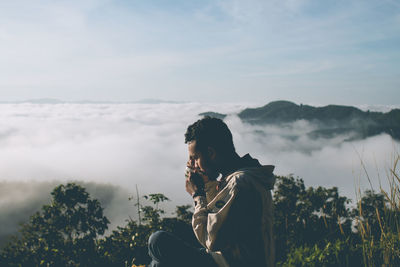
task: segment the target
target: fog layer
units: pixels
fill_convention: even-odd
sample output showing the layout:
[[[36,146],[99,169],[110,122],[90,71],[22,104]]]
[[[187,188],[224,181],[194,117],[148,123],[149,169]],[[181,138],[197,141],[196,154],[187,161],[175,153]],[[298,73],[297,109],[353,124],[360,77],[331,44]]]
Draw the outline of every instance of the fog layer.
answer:
[[[73,180],[78,180],[90,183],[93,188],[98,184],[108,184],[97,197],[103,197],[104,207],[114,226],[121,223],[128,218],[130,206],[127,196],[135,194],[135,185],[139,186],[141,194],[162,192],[172,200],[164,206],[171,212],[176,205],[192,203],[184,188],[184,171],[187,158],[187,149],[184,143],[184,133],[187,126],[199,118],[198,113],[210,111],[230,114],[225,120],[232,131],[237,150],[240,155],[248,153],[257,158],[264,164],[273,164],[277,175],[293,175],[303,178],[307,186],[337,186],[342,194],[353,198],[356,187],[367,188],[368,184],[362,172],[361,159],[366,166],[374,186],[379,187],[378,173],[385,185],[385,171],[390,163],[392,152],[400,146],[387,135],[381,135],[359,141],[346,142],[349,136],[337,136],[331,139],[313,139],[305,134],[319,127],[306,121],[298,121],[291,124],[276,126],[260,126],[244,124],[235,114],[252,105],[244,104],[204,104],[192,103],[188,104],[19,104],[0,104],[0,179],[1,185],[0,210],[3,226],[11,227],[24,219],[19,214],[31,214],[47,200],[51,190],[57,183]]]

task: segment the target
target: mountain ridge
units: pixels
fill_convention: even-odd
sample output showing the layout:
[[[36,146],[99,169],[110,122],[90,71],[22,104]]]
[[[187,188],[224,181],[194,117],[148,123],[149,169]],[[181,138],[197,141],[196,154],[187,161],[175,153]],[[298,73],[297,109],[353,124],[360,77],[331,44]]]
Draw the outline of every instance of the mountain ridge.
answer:
[[[352,106],[336,105],[329,105],[321,107],[316,107],[302,104],[298,105],[292,102],[284,100],[280,100],[271,102],[261,107],[255,108],[246,108],[236,115],[245,123],[256,125],[278,125],[295,122],[301,120],[305,120],[318,125],[318,129],[309,133],[311,137],[316,138],[321,137],[332,138],[340,134],[352,134],[351,140],[356,139],[362,139],[384,133],[388,134],[396,140],[400,140],[400,109],[393,109],[386,113],[374,111],[363,111],[358,108]],[[198,115],[205,116],[209,116],[223,119],[228,115],[214,112],[205,112]]]

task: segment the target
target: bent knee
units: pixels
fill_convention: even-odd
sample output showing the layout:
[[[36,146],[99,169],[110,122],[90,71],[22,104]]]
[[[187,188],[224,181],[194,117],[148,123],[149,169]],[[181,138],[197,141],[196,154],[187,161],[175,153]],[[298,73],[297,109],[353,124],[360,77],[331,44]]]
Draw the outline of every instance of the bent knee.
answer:
[[[168,243],[167,241],[169,237],[169,235],[167,232],[163,231],[157,231],[153,233],[152,233],[150,237],[149,238],[148,243],[149,247],[153,247],[156,246],[158,247],[163,246],[163,245]]]

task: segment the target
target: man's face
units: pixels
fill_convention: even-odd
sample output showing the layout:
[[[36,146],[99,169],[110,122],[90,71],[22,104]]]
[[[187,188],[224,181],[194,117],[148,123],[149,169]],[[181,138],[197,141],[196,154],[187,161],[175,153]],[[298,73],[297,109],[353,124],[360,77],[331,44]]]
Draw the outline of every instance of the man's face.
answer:
[[[197,149],[196,145],[196,141],[192,141],[188,143],[189,161],[188,163],[190,167],[198,170],[205,174],[209,177],[211,178],[215,178],[218,176],[218,172],[216,168],[214,163],[208,154],[209,153],[203,153]]]

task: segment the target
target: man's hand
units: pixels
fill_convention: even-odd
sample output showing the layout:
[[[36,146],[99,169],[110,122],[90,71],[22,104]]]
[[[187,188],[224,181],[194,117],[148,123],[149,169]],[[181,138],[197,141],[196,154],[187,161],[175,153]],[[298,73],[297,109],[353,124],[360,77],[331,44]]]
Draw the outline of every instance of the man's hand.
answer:
[[[205,179],[208,183],[208,179],[206,179],[201,174],[197,172],[193,172],[189,171],[186,175],[186,191],[193,197],[196,193],[201,195],[204,194],[204,189]]]
[[[189,175],[186,176],[186,190],[193,198],[193,196],[195,193],[197,189],[197,187],[192,183],[190,178],[191,174],[190,172]]]
[[[186,174],[185,173],[186,179],[186,190],[192,197],[197,193],[203,194],[204,192],[204,186],[209,180],[208,176],[198,168],[196,168],[192,161],[189,160],[187,163]]]

